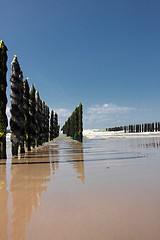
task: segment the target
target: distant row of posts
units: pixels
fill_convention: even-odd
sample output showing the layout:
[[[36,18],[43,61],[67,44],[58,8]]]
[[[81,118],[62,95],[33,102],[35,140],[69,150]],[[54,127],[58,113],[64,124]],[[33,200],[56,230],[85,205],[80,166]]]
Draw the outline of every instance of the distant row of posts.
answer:
[[[82,120],[83,112],[83,107],[81,102],[78,107],[76,107],[74,111],[73,111],[71,115],[65,123],[61,130],[62,130],[64,134],[66,134],[69,138],[69,136],[74,140],[78,140],[76,141],[82,142],[83,140],[83,124]]]
[[[134,125],[124,126],[109,128],[106,128],[106,131],[124,131],[125,133],[130,132],[128,133],[133,133],[148,132],[156,132],[160,131],[160,122],[154,122],[150,123],[138,124]]]

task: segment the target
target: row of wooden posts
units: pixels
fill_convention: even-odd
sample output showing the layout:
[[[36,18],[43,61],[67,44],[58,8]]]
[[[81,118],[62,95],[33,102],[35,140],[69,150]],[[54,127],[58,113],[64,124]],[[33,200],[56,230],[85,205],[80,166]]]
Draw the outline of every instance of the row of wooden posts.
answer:
[[[77,106],[71,115],[65,123],[61,130],[62,130],[65,135],[66,133],[66,135],[71,137],[71,138],[80,142],[82,142],[83,138],[83,121],[82,123],[83,108],[82,103],[80,103],[78,107]]]
[[[11,68],[12,66],[10,79],[11,83],[11,106],[10,110],[11,114],[10,124],[12,147],[12,154],[17,156],[19,148],[21,152],[25,152],[25,149],[29,151],[36,146],[42,145],[43,143],[58,137],[59,133],[58,116],[56,112],[51,111],[51,118],[49,108],[44,101],[42,101],[39,95],[39,92],[35,90],[33,83],[30,89],[29,87],[28,80],[23,81],[23,73],[21,69],[16,55],[12,61]],[[0,41],[0,158],[6,158],[6,131],[8,124],[6,113],[7,98],[6,94],[7,82],[6,76],[7,72],[7,50],[8,50],[3,41]],[[50,118],[50,124],[48,123]]]
[[[127,132],[131,133],[146,132],[155,132],[160,131],[160,122],[153,122],[151,123],[138,124],[134,125],[124,126],[109,128],[106,128],[106,131],[124,131],[125,133]]]
[[[127,129],[127,126],[124,127],[124,132],[127,132],[128,129],[128,132],[132,133],[133,132],[155,132],[160,131],[160,122],[155,122],[150,123],[140,124],[133,125],[129,125]]]

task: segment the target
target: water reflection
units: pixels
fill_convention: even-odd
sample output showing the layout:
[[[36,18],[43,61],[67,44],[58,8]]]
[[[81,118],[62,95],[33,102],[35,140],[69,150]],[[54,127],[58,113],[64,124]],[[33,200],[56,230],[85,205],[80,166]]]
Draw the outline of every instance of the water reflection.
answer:
[[[43,146],[32,151],[24,154],[19,155],[19,157],[15,157],[12,159],[11,176],[11,182],[10,189],[12,201],[12,206],[11,223],[12,221],[11,239],[24,239],[25,233],[25,228],[27,223],[29,224],[32,216],[36,217],[37,209],[41,202],[41,194],[47,190],[47,184],[51,178],[51,171],[53,175],[58,168],[58,163],[53,164],[51,169],[50,163],[53,161],[57,161],[58,150],[58,146],[54,144]]]
[[[75,142],[71,142],[70,144],[69,153],[73,154],[72,155],[72,159],[71,164],[72,164],[74,169],[76,169],[76,171],[78,174],[77,178],[81,180],[84,185],[85,174],[84,173],[84,164],[83,147],[83,143]]]
[[[48,164],[38,164],[36,165],[13,165],[11,169],[11,184],[10,188],[12,201],[12,212],[11,216],[12,226],[11,239],[24,239],[25,229],[25,225],[30,222],[32,215],[33,211],[35,217],[36,215],[38,205],[40,205],[40,200],[42,193],[43,192],[47,190],[47,188],[46,183],[50,181],[50,165]]]
[[[155,137],[156,138],[148,138],[132,139],[131,143],[130,141],[130,146],[133,148],[135,148],[135,146],[139,148],[145,148],[143,149],[148,148],[148,149],[155,148],[159,148],[160,146],[160,139]]]
[[[83,147],[83,143],[78,142],[67,138],[68,139],[63,139],[59,138],[55,140],[54,145],[55,147],[57,143],[57,151],[55,156],[56,147],[53,151],[53,148],[51,143],[50,146],[50,151],[52,152],[50,157],[50,161],[55,163],[52,165],[53,173],[56,171],[54,170],[58,168],[58,164],[61,163],[67,162],[71,163],[78,174],[77,178],[79,179],[84,183],[85,176],[84,171],[84,164]],[[53,153],[54,150],[54,155]]]
[[[4,165],[0,166],[0,239],[3,240],[7,240],[8,238],[7,226],[8,224],[8,209],[7,205],[9,193],[8,194],[7,188],[6,171],[6,167],[5,165],[3,166]]]
[[[0,165],[0,233],[1,239],[5,240],[10,239],[14,240],[17,239],[25,239],[26,224],[30,224],[31,218],[36,217],[38,207],[41,203],[41,197],[43,192],[47,191],[49,181],[51,181],[51,175],[55,174],[59,167],[59,163],[69,162],[77,172],[77,178],[81,180],[83,184],[85,177],[84,170],[83,143],[74,142],[73,140],[62,141],[61,139],[46,145],[45,145],[30,152],[26,152],[25,154],[21,154],[17,157],[11,158],[7,165],[5,162]],[[6,168],[8,168],[9,178],[9,186],[7,186],[6,173]],[[10,207],[8,204],[9,195],[10,197]],[[8,229],[10,230],[10,224],[11,226],[11,232],[8,233]],[[8,228],[9,218],[11,221]],[[7,188],[9,191],[8,193]]]
[[[160,147],[160,143],[159,139],[152,139],[152,141],[142,142],[144,143],[139,144],[139,147],[144,148],[159,148]]]

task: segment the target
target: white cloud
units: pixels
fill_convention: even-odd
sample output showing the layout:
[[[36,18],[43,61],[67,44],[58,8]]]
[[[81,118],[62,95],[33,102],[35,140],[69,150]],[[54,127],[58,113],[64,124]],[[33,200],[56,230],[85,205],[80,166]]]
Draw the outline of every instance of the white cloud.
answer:
[[[64,117],[69,117],[71,115],[71,111],[69,109],[65,109],[61,108],[59,109],[55,109],[55,111],[59,116]]]
[[[109,126],[113,127],[114,126],[119,126],[121,123],[123,126],[123,121],[128,117],[129,113],[136,111],[136,109],[135,107],[123,106],[119,106],[115,104],[110,103],[106,103],[102,105],[96,105],[89,107],[88,108],[84,114],[84,124],[85,128],[104,128]]]
[[[92,114],[96,113],[97,114],[105,114],[109,113],[107,114],[114,113],[124,113],[136,110],[136,108],[132,107],[128,107],[118,106],[114,104],[111,103],[107,104],[107,103],[103,105],[102,106],[98,105],[93,106],[88,108],[87,111],[88,113]]]
[[[71,112],[72,114],[71,110],[63,108],[59,108],[61,109],[55,109],[55,111],[58,115],[58,121],[60,126],[62,127],[67,119],[68,119],[69,116],[70,118]]]

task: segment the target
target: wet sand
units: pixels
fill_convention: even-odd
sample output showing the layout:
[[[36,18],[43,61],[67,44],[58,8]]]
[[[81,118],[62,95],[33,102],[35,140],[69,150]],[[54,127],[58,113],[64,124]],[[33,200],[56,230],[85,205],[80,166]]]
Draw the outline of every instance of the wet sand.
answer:
[[[119,240],[160,240],[160,138],[156,137],[151,138],[123,139],[101,140],[90,140],[84,139],[84,143],[79,143],[70,139],[63,138],[59,138],[50,143],[36,149],[13,159],[9,150],[7,161],[0,159],[0,240],[32,240],[49,240],[53,239],[60,240],[73,240],[77,239],[92,240],[102,239]]]

